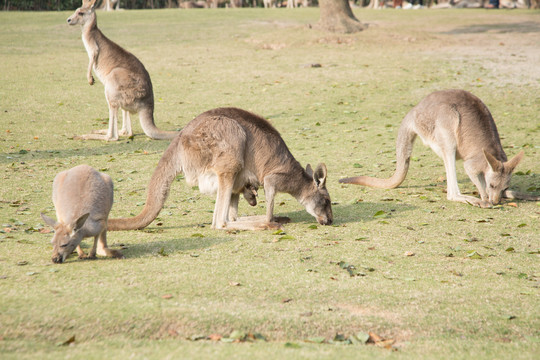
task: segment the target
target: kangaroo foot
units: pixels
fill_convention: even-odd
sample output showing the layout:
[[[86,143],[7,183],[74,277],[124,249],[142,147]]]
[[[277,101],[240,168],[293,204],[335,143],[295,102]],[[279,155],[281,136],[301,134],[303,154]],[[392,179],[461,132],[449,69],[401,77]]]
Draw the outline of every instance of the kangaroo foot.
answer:
[[[268,222],[265,220],[265,216],[254,216],[252,217],[241,217],[236,221],[227,223],[225,229],[232,230],[275,230],[282,229],[282,224],[278,222]]]
[[[122,136],[126,136],[130,137],[133,136],[133,132],[130,132],[126,130],[123,129],[119,131],[119,135]]]
[[[471,205],[476,206],[482,208],[491,208],[494,206],[493,205],[490,201],[478,199],[476,198],[471,197],[465,199],[465,202]]]
[[[97,252],[99,255],[108,257],[120,259],[124,257],[122,253],[118,250],[116,250],[108,248],[98,248]]]
[[[94,255],[88,254],[80,254],[79,257],[79,259],[84,260],[95,260],[97,258],[95,254]]]
[[[118,139],[118,137],[110,137],[107,135],[96,134],[90,133],[92,134],[88,134],[76,136],[73,137],[74,140],[100,140],[113,141],[117,141]]]
[[[99,134],[106,135],[108,133],[108,129],[100,129],[96,130],[92,130],[91,133],[92,134]]]

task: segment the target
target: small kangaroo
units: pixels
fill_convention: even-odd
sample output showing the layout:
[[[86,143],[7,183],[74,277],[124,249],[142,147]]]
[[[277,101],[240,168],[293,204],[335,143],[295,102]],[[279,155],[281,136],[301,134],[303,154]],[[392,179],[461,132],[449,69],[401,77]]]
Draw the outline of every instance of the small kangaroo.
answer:
[[[169,193],[171,183],[179,172],[184,172],[187,184],[198,185],[202,193],[217,193],[212,225],[216,229],[247,229],[251,230],[281,228],[281,222],[287,222],[289,218],[278,218],[273,215],[275,193],[280,192],[288,193],[295,197],[321,225],[331,225],[333,220],[330,197],[326,188],[327,168],[321,163],[314,172],[309,165],[304,169],[290,152],[277,130],[266,120],[247,111],[236,108],[218,108],[203,113],[187,124],[183,130],[174,138],[162,157],[149,183],[146,203],[141,213],[133,218],[109,219],[109,231],[142,229],[152,222],[160,212]],[[239,193],[250,187],[256,188],[262,184],[264,188],[267,208],[265,217],[236,221]]]
[[[523,157],[523,150],[509,161],[502,147],[497,129],[491,114],[485,104],[477,97],[467,91],[455,89],[434,92],[426,97],[405,116],[398,133],[396,148],[397,161],[396,170],[392,177],[385,179],[363,176],[340,179],[339,183],[348,183],[388,189],[398,187],[405,179],[408,169],[414,141],[417,135],[444,161],[447,179],[447,200],[462,202],[481,207],[489,207],[500,202],[501,197],[535,200],[540,198],[530,195],[508,190],[509,183],[513,171]],[[463,195],[459,191],[456,172],[456,159],[463,159],[466,173],[477,188],[481,198]]]
[[[53,191],[52,198],[56,211],[57,221],[41,213],[42,219],[55,230],[52,241],[53,247],[52,262],[57,263],[63,263],[76,247],[79,258],[95,259],[96,254],[117,258],[123,258],[119,251],[108,248],[106,238],[108,216],[113,204],[113,184],[111,178],[107,175],[98,171],[87,165],[80,165],[71,169],[58,173],[53,182]],[[87,237],[94,237],[94,244],[87,257],[80,246],[81,241]]]
[[[97,20],[95,10],[96,0],[83,0],[82,6],[76,10],[67,20],[69,25],[81,25],[83,42],[89,57],[89,63],[87,71],[87,78],[90,85],[94,85],[94,79],[92,75],[92,68],[104,86],[109,109],[109,127],[105,130],[99,130],[95,133],[84,135],[76,137],[82,139],[116,141],[120,135],[133,136],[130,113],[139,113],[140,123],[145,134],[153,139],[172,139],[178,133],[174,131],[163,131],[157,128],[154,122],[154,100],[152,84],[148,73],[144,66],[135,56],[107,38],[97,26]],[[118,108],[122,108],[123,122],[122,129],[118,132],[117,123]]]

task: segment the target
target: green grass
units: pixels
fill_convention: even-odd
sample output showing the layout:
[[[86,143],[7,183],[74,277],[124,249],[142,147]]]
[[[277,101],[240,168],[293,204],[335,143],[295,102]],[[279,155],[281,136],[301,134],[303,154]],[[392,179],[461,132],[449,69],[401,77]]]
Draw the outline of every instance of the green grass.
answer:
[[[74,141],[71,136],[106,127],[108,113],[101,83],[88,87],[85,74],[88,60],[78,30],[64,23],[69,13],[0,13],[0,164],[2,168],[0,196],[0,353],[2,358],[384,358],[534,358],[540,351],[539,203],[523,202],[487,210],[446,201],[443,163],[418,141],[408,178],[399,189],[379,190],[337,184],[338,178],[360,174],[387,176],[393,172],[396,131],[404,114],[431,91],[446,88],[465,88],[482,98],[495,116],[507,155],[512,156],[524,149],[526,155],[513,179],[513,188],[540,191],[539,154],[540,73],[538,69],[538,11],[356,11],[357,16],[371,27],[356,35],[334,35],[310,29],[307,25],[318,20],[318,9],[284,10],[218,10],[199,11],[167,10],[98,13],[98,24],[105,34],[138,56],[152,76],[156,101],[156,124],[164,130],[180,128],[199,113],[218,106],[238,106],[269,117],[301,164],[326,162],[329,173],[328,187],[334,204],[335,226],[310,228],[317,223],[291,196],[280,194],[275,211],[294,220],[285,227],[287,238],[269,231],[232,233],[210,230],[214,198],[201,195],[180,178],[173,185],[170,197],[157,220],[144,231],[109,233],[111,247],[125,246],[123,260],[80,261],[74,256],[61,266],[51,262],[50,234],[41,234],[40,211],[53,215],[51,184],[57,172],[84,162],[109,173],[116,184],[112,218],[139,212],[151,174],[168,143],[145,138],[135,117],[136,138],[115,143]],[[329,342],[337,334],[350,335],[371,332],[395,341],[397,352],[371,345],[336,345],[305,342],[315,338]],[[264,334],[268,342],[234,343],[189,340],[201,335],[229,335],[235,331]],[[475,190],[458,163],[459,188],[466,194]],[[260,207],[251,208],[241,201],[240,214],[264,214],[261,190]],[[337,264],[342,260],[366,275],[352,277]],[[74,346],[56,346],[74,336]],[[382,209],[386,217],[374,216]],[[468,255],[475,250],[482,258]]]

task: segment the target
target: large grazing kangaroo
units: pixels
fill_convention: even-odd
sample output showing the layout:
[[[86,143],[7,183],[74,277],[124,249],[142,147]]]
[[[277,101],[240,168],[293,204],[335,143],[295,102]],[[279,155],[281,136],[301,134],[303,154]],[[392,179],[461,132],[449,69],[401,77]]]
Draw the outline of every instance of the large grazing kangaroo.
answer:
[[[95,258],[97,254],[110,257],[121,258],[122,254],[116,250],[108,249],[106,240],[107,226],[107,219],[113,203],[113,184],[111,178],[107,175],[98,171],[87,165],[79,165],[74,168],[58,173],[53,182],[53,191],[52,198],[56,211],[57,221],[41,213],[41,216],[46,223],[54,228],[55,232],[52,240],[53,248],[52,262],[61,263],[76,249],[80,258]],[[87,257],[79,245],[85,237],[94,237],[94,244]]]
[[[171,139],[178,133],[173,131],[162,131],[155,126],[153,114],[154,108],[154,100],[152,84],[148,73],[144,66],[135,56],[107,38],[98,28],[95,10],[96,0],[83,0],[82,6],[75,11],[67,20],[70,25],[82,25],[82,39],[89,57],[89,63],[87,73],[87,78],[90,85],[94,85],[94,79],[92,75],[92,68],[104,86],[109,109],[109,129],[100,130],[95,133],[80,136],[77,138],[113,141],[118,140],[118,134],[132,136],[130,113],[139,113],[140,123],[145,134],[153,139]],[[123,126],[119,133],[117,126],[117,116],[119,107],[122,109],[123,119]]]
[[[486,106],[479,98],[464,90],[444,90],[432,93],[425,98],[406,115],[399,130],[396,147],[397,167],[393,176],[387,179],[381,179],[365,176],[352,177],[339,180],[340,183],[348,183],[388,189],[398,187],[405,179],[408,169],[414,141],[417,135],[444,161],[447,179],[447,200],[463,202],[482,207],[489,207],[500,202],[501,197],[535,200],[540,198],[530,195],[508,190],[510,179],[513,171],[523,157],[523,150],[509,161],[502,147],[497,129],[491,114]],[[481,199],[475,197],[463,195],[459,191],[456,172],[456,159],[463,159],[466,172],[479,191]]]
[[[211,226],[216,229],[260,229],[279,228],[283,218],[277,218],[273,216],[275,193],[280,192],[288,193],[295,197],[320,224],[330,225],[333,220],[330,197],[326,188],[327,169],[323,163],[313,172],[309,164],[305,170],[290,152],[277,130],[266,120],[247,111],[235,108],[218,108],[203,113],[187,124],[171,143],[160,160],[149,183],[146,203],[141,213],[133,218],[117,219],[109,219],[109,230],[128,230],[144,228],[154,220],[162,208],[170,190],[170,185],[178,173],[183,172],[189,185],[198,185],[202,193],[218,193]],[[251,186],[255,188],[263,184],[266,200],[266,217],[235,222],[238,204],[238,194]]]

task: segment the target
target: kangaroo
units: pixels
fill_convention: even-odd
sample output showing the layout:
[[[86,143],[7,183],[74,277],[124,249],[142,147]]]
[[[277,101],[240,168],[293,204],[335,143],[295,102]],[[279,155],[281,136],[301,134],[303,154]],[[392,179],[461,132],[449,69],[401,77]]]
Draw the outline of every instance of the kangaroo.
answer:
[[[109,125],[108,129],[77,137],[81,139],[116,141],[120,135],[133,136],[130,113],[139,113],[140,123],[145,134],[153,139],[171,139],[178,133],[174,131],[163,131],[157,128],[154,122],[154,100],[152,84],[148,73],[144,66],[135,56],[107,38],[97,26],[97,20],[95,10],[96,0],[83,0],[82,7],[78,8],[67,20],[69,25],[80,25],[82,29],[82,39],[89,58],[89,63],[87,71],[87,79],[90,85],[94,84],[93,70],[105,87],[105,94],[109,108]],[[118,108],[122,108],[123,122],[122,129],[118,132],[117,123]]]
[[[391,178],[384,179],[362,176],[340,179],[339,183],[348,183],[388,189],[397,187],[403,182],[407,174],[414,141],[417,135],[444,161],[447,180],[447,200],[462,202],[481,207],[489,207],[500,202],[502,197],[535,200],[540,198],[530,195],[508,190],[512,173],[523,157],[523,150],[509,161],[502,147],[497,129],[491,114],[485,104],[477,97],[467,91],[454,89],[434,92],[427,96],[405,116],[398,133],[396,148],[397,163],[395,172]],[[456,159],[463,159],[466,173],[477,188],[481,198],[463,195],[459,191],[456,172]]]
[[[80,259],[87,258],[92,259],[96,257],[96,252],[100,255],[118,258],[123,258],[119,251],[108,248],[106,238],[108,216],[113,204],[113,184],[111,178],[107,175],[98,171],[87,165],[80,165],[71,169],[58,173],[53,182],[53,190],[52,197],[56,212],[56,221],[41,212],[41,216],[45,223],[54,228],[55,232],[52,240],[53,248],[52,262],[57,263],[63,263],[76,247]],[[88,257],[79,245],[85,237],[94,237],[94,243]]]
[[[238,108],[218,108],[203,113],[188,123],[185,127],[172,141],[160,160],[149,183],[146,203],[140,214],[132,218],[109,219],[109,231],[142,229],[152,222],[160,212],[169,193],[171,183],[179,172],[183,172],[189,185],[198,185],[202,193],[217,193],[212,225],[216,229],[247,229],[251,230],[281,228],[281,222],[288,222],[288,218],[280,218],[273,215],[275,193],[280,192],[288,193],[295,197],[321,225],[331,225],[333,220],[330,197],[326,188],[327,168],[321,163],[314,172],[309,164],[305,169],[296,161],[278,132],[268,121],[257,115]],[[237,214],[238,195],[247,186],[264,186],[266,201],[266,216],[252,221],[234,221]]]

